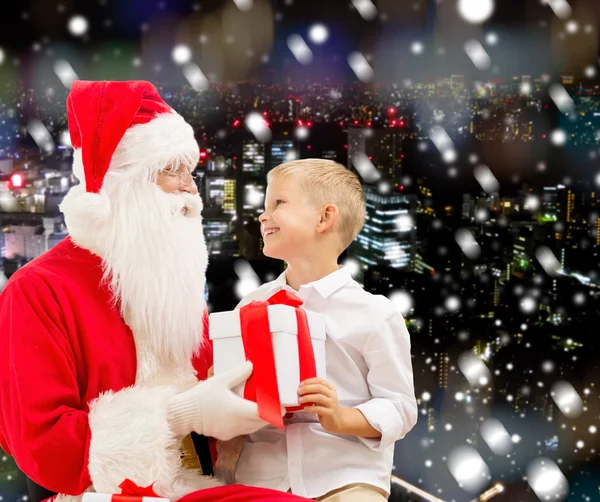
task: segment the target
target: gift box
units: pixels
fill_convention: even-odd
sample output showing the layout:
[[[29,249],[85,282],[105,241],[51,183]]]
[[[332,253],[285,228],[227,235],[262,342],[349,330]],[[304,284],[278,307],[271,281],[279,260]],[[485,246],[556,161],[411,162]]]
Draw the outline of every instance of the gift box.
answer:
[[[301,308],[302,301],[288,291],[281,291],[265,302],[253,302],[238,310],[211,314],[209,320],[209,336],[213,344],[214,370],[215,375],[219,374],[240,366],[247,360],[253,361],[253,373],[245,385],[235,389],[238,394],[257,402],[261,412],[260,394],[269,394],[273,407],[275,400],[288,411],[296,411],[302,408],[299,404],[297,391],[301,381],[317,376],[326,379],[325,342],[326,337],[324,316]],[[278,426],[282,426],[281,420],[276,420]],[[260,414],[269,422],[274,422]]]
[[[91,492],[85,492],[82,498],[82,502],[171,502],[169,499],[160,497],[154,492],[153,485],[145,487],[139,486],[129,479],[125,479],[118,487],[121,488],[121,494],[110,494]]]
[[[134,495],[110,494],[87,492],[83,494],[82,502],[170,502],[170,500],[165,498]]]

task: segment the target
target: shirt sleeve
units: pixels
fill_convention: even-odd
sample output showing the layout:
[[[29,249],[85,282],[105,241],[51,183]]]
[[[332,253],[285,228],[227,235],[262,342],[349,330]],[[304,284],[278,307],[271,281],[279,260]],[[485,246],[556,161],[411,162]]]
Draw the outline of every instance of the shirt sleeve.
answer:
[[[395,311],[377,325],[366,341],[363,353],[368,369],[367,382],[373,399],[355,407],[361,411],[371,426],[383,434],[380,439],[366,438],[358,438],[371,449],[378,451],[384,450],[406,435],[416,423],[418,410],[415,397],[409,335],[404,319],[399,312]]]
[[[75,495],[80,494],[92,484],[88,468],[90,437],[87,412],[82,409],[75,362],[58,306],[48,285],[40,278],[30,274],[8,284],[0,297],[0,430],[4,438],[2,444],[14,457],[19,468],[36,483],[54,492]]]

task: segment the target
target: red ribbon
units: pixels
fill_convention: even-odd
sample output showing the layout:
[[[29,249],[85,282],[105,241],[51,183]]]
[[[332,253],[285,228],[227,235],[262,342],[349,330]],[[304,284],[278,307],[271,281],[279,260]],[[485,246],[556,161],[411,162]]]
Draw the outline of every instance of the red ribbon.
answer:
[[[122,492],[121,495],[128,497],[161,497],[153,491],[153,487],[154,483],[146,487],[141,487],[129,479],[125,479],[119,486]],[[120,497],[119,500],[126,500]]]
[[[316,366],[312,344],[306,312],[301,308],[302,300],[293,294],[285,290],[281,290],[265,301],[254,301],[240,309],[241,332],[246,358],[253,363],[253,372],[246,383],[244,391],[244,398],[257,403],[260,417],[267,422],[279,428],[284,428],[281,412],[281,403],[278,390],[276,370],[271,333],[268,316],[268,305],[282,304],[291,306],[295,308],[298,330],[297,334],[300,372],[300,381],[316,377]],[[304,406],[290,407],[286,411],[300,411]]]

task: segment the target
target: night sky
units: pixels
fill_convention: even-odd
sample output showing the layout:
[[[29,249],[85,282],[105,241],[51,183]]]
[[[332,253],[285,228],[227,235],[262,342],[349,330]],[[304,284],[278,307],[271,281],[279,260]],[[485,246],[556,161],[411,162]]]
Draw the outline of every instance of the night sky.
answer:
[[[254,8],[243,13],[232,0],[32,0],[3,3],[0,19],[0,45],[6,58],[23,78],[45,63],[45,59],[67,58],[74,66],[95,65],[94,77],[115,78],[113,70],[119,67],[121,74],[136,56],[141,59],[140,78],[165,78],[172,64],[171,53],[174,46],[182,42],[191,48],[194,61],[217,81],[261,80],[322,81],[344,83],[357,81],[345,60],[350,52],[358,50],[367,55],[375,71],[375,83],[401,82],[405,78],[423,80],[459,73],[475,79],[509,78],[515,75],[566,74],[581,75],[585,67],[598,59],[598,21],[600,17],[600,3],[596,0],[569,0],[574,14],[568,19],[559,19],[550,8],[539,0],[498,0],[493,16],[482,25],[469,24],[459,17],[456,0],[374,0],[378,16],[372,20],[363,19],[349,0],[254,0]],[[329,28],[329,38],[322,46],[310,45],[315,59],[308,65],[300,65],[286,46],[286,37],[295,33],[307,38],[308,28],[318,21]],[[488,50],[494,66],[488,71],[477,70],[465,54],[463,44],[469,37],[483,41],[490,32],[497,34],[499,42]],[[84,36],[73,36],[68,29],[69,18],[80,14],[88,20],[89,28]],[[577,33],[568,33],[566,25],[569,20],[578,20]],[[415,55],[410,49],[415,42],[423,45],[423,52]],[[161,64],[163,75],[156,75],[156,64]]]

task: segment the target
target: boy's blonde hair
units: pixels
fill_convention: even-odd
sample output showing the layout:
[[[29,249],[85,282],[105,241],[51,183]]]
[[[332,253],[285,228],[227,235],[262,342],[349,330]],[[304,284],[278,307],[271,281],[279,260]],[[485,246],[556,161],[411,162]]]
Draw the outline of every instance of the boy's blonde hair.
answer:
[[[339,210],[339,215],[336,230],[340,238],[342,248],[340,252],[346,249],[356,237],[363,227],[365,222],[366,210],[364,195],[360,181],[356,175],[342,165],[331,160],[317,159],[304,159],[286,162],[277,166],[267,174],[267,182],[271,183],[275,179],[291,176],[297,178],[306,195],[318,206],[324,206],[328,204],[335,204]]]

